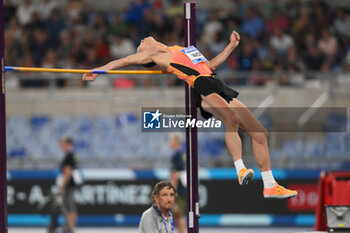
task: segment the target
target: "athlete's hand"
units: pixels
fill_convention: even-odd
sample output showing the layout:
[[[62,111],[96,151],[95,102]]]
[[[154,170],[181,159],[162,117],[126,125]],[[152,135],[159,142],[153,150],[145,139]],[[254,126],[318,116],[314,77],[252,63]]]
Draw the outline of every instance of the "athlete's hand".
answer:
[[[87,73],[83,74],[83,75],[82,79],[85,81],[91,81],[91,82],[95,81],[96,77],[97,79],[98,74]]]
[[[240,38],[239,34],[235,31],[233,31],[230,37],[230,41],[234,47],[238,46],[240,39]]]

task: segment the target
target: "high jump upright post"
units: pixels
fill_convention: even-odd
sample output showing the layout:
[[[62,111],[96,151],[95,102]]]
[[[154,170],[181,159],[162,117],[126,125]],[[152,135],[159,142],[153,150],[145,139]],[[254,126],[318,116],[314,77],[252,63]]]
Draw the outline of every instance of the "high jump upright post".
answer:
[[[198,222],[199,216],[198,179],[198,152],[197,127],[186,128],[186,161],[187,183],[187,233],[199,233],[199,228]],[[196,6],[194,2],[184,2],[184,43],[185,47],[192,46],[196,46]],[[186,105],[186,114],[187,116],[191,115],[191,118],[197,118],[197,112],[194,97],[193,89],[186,83],[185,85]]]
[[[4,21],[3,4],[3,0],[0,0],[0,49],[1,71],[0,94],[0,233],[7,233],[7,176],[6,153],[6,128],[5,124],[6,120],[5,105],[5,83],[4,60]]]

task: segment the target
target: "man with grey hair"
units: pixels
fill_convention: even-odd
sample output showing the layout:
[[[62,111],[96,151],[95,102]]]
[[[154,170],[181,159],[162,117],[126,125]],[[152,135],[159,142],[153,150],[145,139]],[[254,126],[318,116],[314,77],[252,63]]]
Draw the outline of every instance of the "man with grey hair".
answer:
[[[150,208],[143,212],[139,226],[139,233],[174,233],[174,228],[173,219],[172,215],[170,211],[174,205],[176,193],[175,187],[171,183],[167,181],[159,181],[155,186],[152,193],[153,203]]]

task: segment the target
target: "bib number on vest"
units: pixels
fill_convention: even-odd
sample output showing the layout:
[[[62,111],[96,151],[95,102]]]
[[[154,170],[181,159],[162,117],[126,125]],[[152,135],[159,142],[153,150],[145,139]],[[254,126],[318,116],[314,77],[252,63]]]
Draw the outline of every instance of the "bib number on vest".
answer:
[[[193,63],[195,64],[208,60],[193,46],[189,46],[191,47],[185,48],[181,50],[180,51],[190,58]]]

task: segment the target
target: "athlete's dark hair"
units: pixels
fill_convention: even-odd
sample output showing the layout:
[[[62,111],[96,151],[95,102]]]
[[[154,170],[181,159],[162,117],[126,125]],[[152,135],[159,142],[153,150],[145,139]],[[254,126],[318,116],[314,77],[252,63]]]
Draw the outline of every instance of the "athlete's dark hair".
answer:
[[[150,62],[142,65],[145,66],[143,67],[150,68],[156,65],[156,63],[152,62]]]

